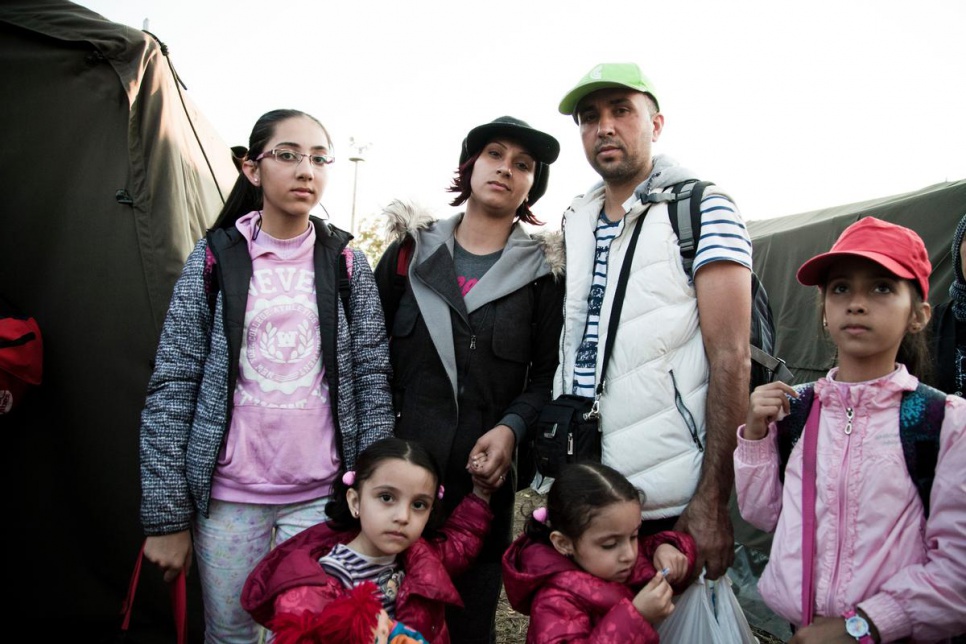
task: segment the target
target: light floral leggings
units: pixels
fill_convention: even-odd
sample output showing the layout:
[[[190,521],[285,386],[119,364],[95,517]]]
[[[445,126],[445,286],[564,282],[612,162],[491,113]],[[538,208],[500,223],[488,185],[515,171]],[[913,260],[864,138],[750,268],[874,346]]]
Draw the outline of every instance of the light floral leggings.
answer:
[[[284,505],[250,504],[211,500],[209,518],[197,515],[193,536],[194,554],[201,581],[206,631],[205,644],[257,644],[261,636],[260,628],[240,604],[241,592],[248,575],[274,544],[280,543],[307,528],[326,520],[325,505],[331,497],[324,497],[313,501]]]

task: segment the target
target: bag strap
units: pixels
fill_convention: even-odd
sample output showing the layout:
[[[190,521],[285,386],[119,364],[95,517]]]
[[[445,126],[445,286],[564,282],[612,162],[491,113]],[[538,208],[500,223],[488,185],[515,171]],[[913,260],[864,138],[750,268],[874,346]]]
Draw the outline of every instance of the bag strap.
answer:
[[[412,256],[415,241],[411,235],[406,235],[399,245],[396,266],[396,275],[404,278],[408,277],[408,269]]]
[[[183,569],[170,585],[170,595],[176,630],[177,644],[187,644],[187,612],[186,589],[186,577]],[[129,585],[128,592],[121,609],[122,621],[120,629],[122,639],[126,636],[129,627],[135,595],[137,588],[144,555],[145,542],[142,543]]]
[[[915,390],[904,392],[900,408],[900,437],[907,468],[922,502],[925,516],[929,516],[931,491],[938,459],[940,437],[945,411],[946,394],[920,382]]]
[[[351,273],[350,258],[352,255],[352,251],[348,246],[340,252],[339,275],[339,292],[344,314],[348,322],[351,322],[351,309],[350,305],[351,287]]]
[[[817,443],[821,403],[817,397],[812,404],[804,429],[802,508],[802,626],[808,626],[813,620],[814,590],[814,545],[816,525],[816,489]]]
[[[784,361],[767,353],[760,348],[751,344],[750,349],[752,361],[763,366],[774,375],[775,379],[787,383],[791,383],[794,378]]]
[[[605,344],[600,378],[597,385],[594,404],[590,414],[599,414],[599,400],[604,391],[605,377],[610,356],[614,346],[621,312],[635,250],[643,225],[643,221],[648,211],[646,208],[640,216],[632,233],[622,265],[612,303],[612,307],[609,318],[607,338]]]

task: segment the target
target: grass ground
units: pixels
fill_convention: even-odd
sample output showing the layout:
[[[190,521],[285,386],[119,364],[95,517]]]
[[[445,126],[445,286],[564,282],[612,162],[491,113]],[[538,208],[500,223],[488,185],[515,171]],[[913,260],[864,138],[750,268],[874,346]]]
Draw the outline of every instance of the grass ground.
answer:
[[[497,633],[496,644],[525,644],[528,621],[527,616],[513,611],[506,600],[505,594],[501,592],[496,618],[496,629]],[[526,489],[517,494],[515,515],[516,519],[514,533],[519,534],[522,530],[524,516],[542,503],[542,497],[532,490]],[[753,628],[761,644],[782,644],[783,640],[776,638],[765,632]]]

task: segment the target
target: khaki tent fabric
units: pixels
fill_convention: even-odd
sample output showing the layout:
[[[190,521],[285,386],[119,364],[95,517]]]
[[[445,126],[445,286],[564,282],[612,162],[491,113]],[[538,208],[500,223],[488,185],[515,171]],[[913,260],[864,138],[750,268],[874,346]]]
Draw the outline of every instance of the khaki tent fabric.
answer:
[[[44,381],[16,411],[0,420],[3,430],[9,591],[11,624],[25,622],[43,641],[102,641],[119,624],[118,613],[140,544],[138,447],[139,417],[168,300],[187,254],[215,218],[237,175],[229,148],[180,91],[168,60],[153,36],[106,20],[75,4],[59,0],[3,0],[0,10],[0,115],[4,135],[0,153],[4,182],[0,215],[0,291],[15,307],[37,318],[45,344]],[[168,603],[162,583],[146,568],[138,598],[130,641],[172,641]],[[190,587],[194,641],[199,635],[200,592]]]
[[[929,186],[913,192],[783,217],[749,222],[748,228],[752,238],[754,266],[768,292],[776,325],[776,354],[785,361],[796,377],[795,383],[812,381],[825,374],[834,364],[834,347],[821,339],[823,335],[817,309],[816,288],[800,286],[795,277],[798,267],[813,255],[828,251],[844,229],[862,217],[871,216],[905,226],[917,232],[925,241],[933,268],[930,284],[930,302],[933,307],[947,299],[952,277],[951,243],[959,218],[966,213],[966,179]]]

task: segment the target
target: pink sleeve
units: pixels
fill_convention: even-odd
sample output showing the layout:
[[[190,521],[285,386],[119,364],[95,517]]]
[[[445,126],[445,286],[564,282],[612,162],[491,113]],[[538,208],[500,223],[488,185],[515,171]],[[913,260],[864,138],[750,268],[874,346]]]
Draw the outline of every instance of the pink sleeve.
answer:
[[[782,485],[779,479],[779,458],[777,446],[777,431],[774,423],[769,425],[767,436],[759,440],[748,440],[743,437],[744,424],[738,428],[738,443],[734,454],[735,482],[740,514],[747,521],[758,528],[770,532],[775,530],[782,507]]]
[[[892,641],[910,636],[917,641],[931,641],[943,639],[966,631],[966,400],[948,395],[946,405],[935,477],[930,496],[930,512],[925,531],[926,562],[905,567],[883,585],[879,593],[859,604],[879,630],[882,641]]]

